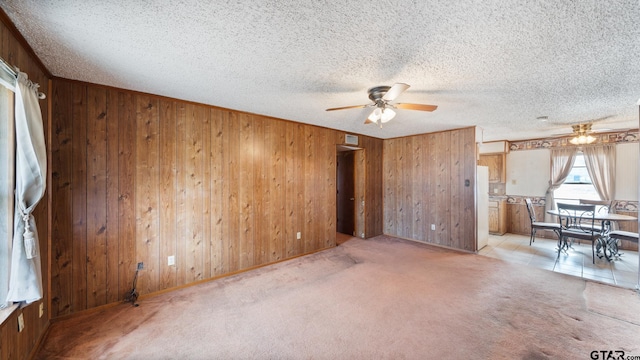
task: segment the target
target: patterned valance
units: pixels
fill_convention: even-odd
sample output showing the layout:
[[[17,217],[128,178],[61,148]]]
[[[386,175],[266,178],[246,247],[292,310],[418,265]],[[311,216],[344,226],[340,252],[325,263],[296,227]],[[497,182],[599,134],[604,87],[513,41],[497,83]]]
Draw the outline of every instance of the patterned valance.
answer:
[[[574,136],[567,136],[565,137],[517,141],[510,142],[509,147],[510,151],[527,150],[546,148],[570,146],[577,146],[568,142]],[[612,132],[597,134],[590,134],[598,139],[592,144],[615,143],[622,143],[639,142],[639,136],[638,129],[618,132]]]
[[[539,206],[545,206],[545,197],[519,196],[514,195],[510,195],[506,197],[507,204],[514,204],[525,205],[525,198],[530,198],[533,204]],[[613,204],[615,211],[638,212],[638,201],[615,200]]]

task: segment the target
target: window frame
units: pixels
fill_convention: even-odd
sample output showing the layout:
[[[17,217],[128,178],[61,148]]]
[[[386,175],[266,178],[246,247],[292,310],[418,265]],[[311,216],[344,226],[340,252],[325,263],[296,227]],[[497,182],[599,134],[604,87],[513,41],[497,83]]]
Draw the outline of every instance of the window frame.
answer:
[[[7,87],[4,82],[0,82],[0,102],[8,104],[0,107],[0,239],[3,243],[0,246],[0,273],[7,278],[0,280],[0,286],[8,286],[5,290],[0,292],[3,296],[7,296],[9,277],[9,269],[11,244],[13,240],[15,195],[15,112],[14,108],[15,102],[15,94],[14,89]],[[4,322],[18,306],[18,304],[5,303],[4,299],[0,299],[0,322]],[[7,307],[2,308],[3,304]]]
[[[584,157],[584,153],[580,150],[578,150],[570,174],[560,187],[554,191],[554,198],[557,206],[558,202],[574,204],[579,204],[580,199],[597,200],[601,200],[589,175]],[[580,169],[584,168],[588,182],[584,181],[570,181],[569,178],[576,168]],[[589,188],[588,191],[581,192],[582,196],[579,196],[578,193],[573,193],[571,197],[567,197],[567,187],[565,187],[564,192],[561,189],[566,185]],[[578,162],[578,158],[580,158],[580,162]]]

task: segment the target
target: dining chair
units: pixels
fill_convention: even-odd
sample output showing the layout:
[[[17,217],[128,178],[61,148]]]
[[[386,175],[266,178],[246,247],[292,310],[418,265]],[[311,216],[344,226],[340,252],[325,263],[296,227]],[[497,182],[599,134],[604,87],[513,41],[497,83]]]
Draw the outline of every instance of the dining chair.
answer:
[[[525,201],[530,220],[531,227],[530,240],[530,246],[535,240],[536,231],[540,229],[541,230],[550,230],[555,232],[559,236],[560,225],[557,223],[541,222],[537,221],[534,209],[530,198],[525,198]]]
[[[612,205],[612,201],[610,200],[598,200],[580,199],[579,202],[581,204],[592,205],[596,205],[596,212],[599,213],[606,213],[610,212],[610,209]]]
[[[572,204],[558,203],[557,206],[559,215],[558,218],[560,227],[559,232],[560,245],[559,247],[558,256],[562,248],[567,246],[567,238],[590,241],[592,246],[592,262],[595,263],[595,245],[600,236],[600,231],[594,226],[595,218],[595,205],[579,204]]]
[[[618,257],[622,255],[619,251],[619,241],[623,240],[638,244],[639,242],[639,234],[635,232],[632,232],[620,230],[614,230],[607,233],[608,237],[604,254],[610,260],[614,257]]]
[[[611,210],[611,208],[613,201],[609,200],[598,200],[580,199],[579,202],[581,204],[592,205],[596,205],[596,214],[608,214]],[[595,223],[595,228],[602,233],[602,225]],[[611,223],[607,221],[607,222],[603,224],[608,229],[611,225]]]

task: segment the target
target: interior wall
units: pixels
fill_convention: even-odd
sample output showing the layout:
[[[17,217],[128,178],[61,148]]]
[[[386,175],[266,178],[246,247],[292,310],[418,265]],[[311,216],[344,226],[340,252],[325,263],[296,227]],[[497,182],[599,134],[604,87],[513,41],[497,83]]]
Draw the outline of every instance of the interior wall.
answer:
[[[43,198],[33,213],[36,221],[39,238],[44,294],[43,299],[16,311],[0,325],[0,359],[27,359],[48,327],[49,321],[49,310],[47,305],[49,300],[49,294],[46,284],[46,280],[49,275],[48,269],[49,211],[47,200],[50,194],[50,180],[48,180],[47,189]],[[11,65],[19,67],[21,71],[27,73],[30,80],[40,85],[39,91],[47,94],[49,89],[49,78],[47,72],[31,54],[31,51],[2,11],[0,11],[0,56]],[[44,124],[45,140],[48,144],[50,139],[49,114],[49,100],[41,100],[40,105]],[[24,318],[25,326],[23,332],[18,332],[18,317],[21,313]],[[44,303],[44,314],[40,316],[38,307]]]
[[[513,151],[507,154],[507,172],[506,195],[516,197],[544,197],[547,189],[550,175],[550,149],[533,149]],[[616,184],[615,201],[636,203],[638,198],[638,142],[632,143],[616,143]],[[508,232],[518,234],[530,234],[530,222],[525,204],[518,201],[507,204]],[[638,232],[638,224],[634,222],[619,222],[619,228],[627,231]],[[618,213],[637,216],[637,210],[632,206],[628,209],[616,209]],[[544,208],[538,204],[534,204],[538,219],[544,219]],[[552,232],[540,232],[536,235],[555,239],[556,235]],[[637,250],[637,245],[624,242],[624,249]]]
[[[336,145],[341,134],[333,130],[118,89],[61,79],[53,79],[53,123],[56,129],[52,140],[53,190],[52,205],[54,217],[52,233],[52,315],[56,317],[119,301],[131,286],[137,263],[143,261],[144,269],[139,272],[137,288],[142,295],[173,288],[335,246]],[[376,162],[376,144],[382,140],[362,138],[372,156],[366,160]],[[168,256],[175,256],[175,266],[168,265]]]
[[[550,176],[550,149],[537,149],[531,150],[512,151],[506,155],[506,195],[527,196],[544,196],[548,187],[548,183]]]
[[[550,175],[550,149],[534,149],[513,151],[507,154],[507,174],[506,195],[543,197],[546,192]],[[619,201],[637,201],[638,197],[638,142],[634,143],[616,143],[616,192],[615,199]]]
[[[384,234],[470,251],[476,251],[475,200],[476,156],[475,127],[456,130],[385,140],[383,153],[384,199]],[[436,230],[431,229],[432,224]]]

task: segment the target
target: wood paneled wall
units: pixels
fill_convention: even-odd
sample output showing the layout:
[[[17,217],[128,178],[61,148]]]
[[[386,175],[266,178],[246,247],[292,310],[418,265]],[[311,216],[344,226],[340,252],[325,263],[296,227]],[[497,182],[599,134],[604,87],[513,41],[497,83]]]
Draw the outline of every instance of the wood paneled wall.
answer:
[[[27,359],[47,329],[49,322],[48,305],[49,294],[46,284],[46,280],[49,276],[48,248],[49,230],[49,216],[48,199],[50,195],[50,180],[48,180],[48,189],[33,214],[36,220],[39,238],[44,295],[43,299],[16,311],[0,325],[0,359]],[[49,78],[45,68],[40,66],[39,61],[31,55],[31,51],[25,44],[3,11],[0,10],[0,56],[10,64],[19,67],[21,71],[27,73],[29,79],[40,85],[39,90],[47,94],[49,89]],[[50,139],[49,114],[49,100],[41,100],[40,105],[44,122],[45,140],[48,144]],[[20,313],[24,315],[25,329],[18,333],[17,318]],[[45,303],[44,308],[45,312],[41,318],[39,314],[39,305]]]
[[[52,140],[53,185],[52,272],[51,280],[53,316],[60,316],[119,301],[131,287],[137,263],[144,262],[144,269],[139,274],[137,287],[141,294],[153,293],[335,246],[336,146],[340,133],[333,130],[117,89],[55,78],[53,82],[53,122],[56,130]],[[365,139],[368,147],[367,172],[381,167],[382,140]],[[377,234],[375,221],[381,217],[381,193],[366,195],[372,207],[366,215],[372,234]],[[175,256],[175,266],[168,266],[168,256]],[[377,182],[375,172],[368,181]]]
[[[384,191],[384,233],[391,235],[469,251],[476,251],[476,220],[475,199],[476,155],[475,132],[474,128],[456,130],[387,140],[384,141],[383,161]],[[431,224],[435,224],[435,230],[431,230]]]
[[[506,210],[507,208],[507,232],[515,234],[530,235],[531,231],[531,221],[530,221],[527,208],[525,204],[513,204],[507,203]],[[536,233],[536,237],[553,239],[557,239],[557,235],[552,231],[546,231],[538,230]],[[543,206],[532,204],[536,215],[536,219],[544,219],[545,210]]]

